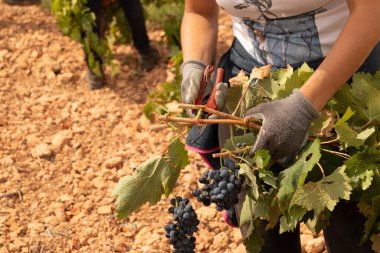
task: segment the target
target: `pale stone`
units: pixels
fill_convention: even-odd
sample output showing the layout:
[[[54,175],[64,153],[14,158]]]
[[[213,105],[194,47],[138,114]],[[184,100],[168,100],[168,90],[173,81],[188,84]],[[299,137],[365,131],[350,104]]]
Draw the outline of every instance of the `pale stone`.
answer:
[[[35,232],[39,233],[43,232],[45,228],[44,224],[38,223],[32,223],[28,224],[28,229],[35,231]]]
[[[234,253],[246,253],[246,250],[244,244],[240,244],[237,248],[232,251]]]
[[[65,213],[65,206],[64,204],[59,202],[54,202],[56,203],[52,203],[50,206],[51,211],[54,213],[58,221],[63,222],[66,220]]]
[[[305,252],[308,253],[322,253],[325,248],[325,242],[323,237],[319,237],[308,241],[305,246]]]
[[[217,214],[217,210],[214,208],[202,206],[202,207],[197,210],[196,211],[197,214],[200,220],[208,220],[213,219],[215,218]]]
[[[92,180],[94,186],[98,189],[106,189],[107,187],[107,185],[103,177],[97,177]]]
[[[104,166],[109,169],[116,168],[121,168],[123,164],[123,158],[119,156],[117,156],[112,158],[111,158],[107,160],[104,162]]]
[[[42,144],[40,144],[33,148],[31,151],[32,156],[36,158],[50,158],[52,155],[52,151],[49,145],[44,143]]]
[[[151,237],[152,233],[151,228],[147,226],[146,226],[142,228],[138,233],[135,238],[135,241],[137,244],[142,243],[149,239]]]
[[[96,237],[97,237],[97,233],[98,234],[96,229],[91,227],[87,227],[84,231],[84,235],[88,236],[89,238]]]
[[[73,201],[73,197],[71,195],[67,194],[64,194],[60,196],[59,199],[60,202],[69,202]]]
[[[228,245],[230,240],[228,235],[224,232],[222,232],[217,234],[216,234],[213,241],[213,245],[218,245],[216,246],[224,245]]]
[[[49,225],[49,227],[53,227],[59,224],[59,223],[58,219],[54,216],[48,216],[49,217],[45,217],[43,220],[45,224]]]
[[[303,253],[307,252],[305,251],[305,247],[308,241],[312,240],[313,239],[315,238],[312,235],[308,234],[301,234],[300,236],[301,244],[301,248]]]
[[[50,80],[52,80],[56,78],[56,76],[54,72],[53,71],[49,71],[47,75],[47,79]]]
[[[101,215],[111,214],[112,212],[112,206],[110,205],[104,205],[106,206],[102,206],[98,207],[97,213]]]
[[[61,84],[69,84],[72,80],[74,75],[71,73],[64,73],[58,76],[58,77]]]
[[[61,150],[63,147],[65,145],[69,143],[72,137],[72,133],[70,131],[66,130],[59,132],[53,136],[53,137],[51,141],[51,146],[53,150],[53,151],[57,152]]]
[[[186,173],[183,177],[183,181],[188,184],[191,185],[197,185],[197,178],[191,173]]]
[[[10,156],[6,156],[0,159],[0,165],[5,166],[3,167],[8,167],[12,165],[14,163],[13,159]]]

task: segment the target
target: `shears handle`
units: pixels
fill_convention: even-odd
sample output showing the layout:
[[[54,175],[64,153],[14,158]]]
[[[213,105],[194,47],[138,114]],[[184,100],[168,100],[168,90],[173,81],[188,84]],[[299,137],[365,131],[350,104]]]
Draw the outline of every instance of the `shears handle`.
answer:
[[[202,100],[207,84],[208,81],[211,77],[211,75],[214,69],[214,67],[210,65],[207,65],[204,71],[203,77],[201,82],[199,91],[198,96],[195,102],[196,105],[202,105]],[[211,94],[207,103],[206,106],[213,109],[216,109],[216,105],[214,97],[216,92],[216,85],[221,82],[222,82],[224,73],[224,71],[222,68],[218,68],[217,71],[216,81]]]
[[[204,94],[207,84],[208,80],[209,80],[214,69],[214,67],[210,65],[207,65],[204,71],[202,80],[200,86],[199,92],[197,98],[195,102],[195,105],[202,105],[203,94]]]
[[[222,68],[218,68],[217,70],[217,74],[215,84],[214,84],[212,92],[206,105],[206,107],[216,110],[217,108],[215,100],[215,95],[217,88],[217,84],[218,84],[223,81],[224,70]]]

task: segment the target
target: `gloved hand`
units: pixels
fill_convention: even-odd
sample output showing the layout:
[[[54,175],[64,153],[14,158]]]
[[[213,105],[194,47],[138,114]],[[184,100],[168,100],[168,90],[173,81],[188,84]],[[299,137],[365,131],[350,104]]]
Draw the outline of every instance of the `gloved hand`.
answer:
[[[182,78],[181,88],[182,102],[188,104],[194,104],[197,99],[206,66],[207,65],[202,62],[194,60],[190,60],[183,63],[181,68],[183,80]],[[218,83],[216,87],[216,92],[214,97],[217,108],[215,109],[219,110],[223,109],[225,103],[228,96],[228,85],[225,83]],[[207,80],[207,84],[205,89],[202,95],[202,104],[206,104],[211,93],[213,88],[213,84],[211,80]],[[191,110],[186,111],[190,117],[195,117]]]
[[[319,113],[307,98],[296,88],[289,97],[276,101],[261,104],[247,111],[247,116],[263,120],[263,123],[258,135],[256,142],[251,150],[251,154],[260,149],[269,150],[272,160],[282,164],[287,164],[293,161],[308,138],[308,130],[313,120],[319,118]]]

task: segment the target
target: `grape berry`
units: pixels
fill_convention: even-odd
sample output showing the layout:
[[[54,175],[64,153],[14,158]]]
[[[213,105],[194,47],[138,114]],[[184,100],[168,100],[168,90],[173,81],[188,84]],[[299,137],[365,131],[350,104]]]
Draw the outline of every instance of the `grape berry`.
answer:
[[[238,195],[241,191],[244,180],[244,176],[238,174],[238,168],[232,160],[225,160],[224,165],[220,170],[208,170],[198,179],[200,183],[206,185],[201,189],[196,189],[192,191],[192,195],[197,198],[198,201],[203,203],[203,205],[208,206],[212,203],[216,203],[218,211],[229,210],[234,205],[238,203]]]
[[[170,200],[171,206],[168,210],[168,212],[173,214],[173,218],[175,222],[171,222],[165,226],[166,233],[166,237],[170,239],[170,243],[174,246],[174,253],[193,253],[195,248],[195,243],[196,239],[192,234],[198,230],[199,221],[195,212],[192,206],[189,202],[189,198],[183,198],[178,196]]]

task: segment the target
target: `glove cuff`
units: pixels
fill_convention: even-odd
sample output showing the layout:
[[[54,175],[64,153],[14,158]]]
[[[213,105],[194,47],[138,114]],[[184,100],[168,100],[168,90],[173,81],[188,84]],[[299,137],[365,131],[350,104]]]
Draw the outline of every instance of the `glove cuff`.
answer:
[[[183,76],[187,75],[187,73],[191,72],[188,70],[194,69],[198,69],[203,71],[206,67],[207,65],[204,63],[200,61],[196,60],[186,60],[181,66],[181,73]]]
[[[291,99],[294,98],[297,102],[297,104],[296,105],[300,107],[298,108],[302,108],[302,110],[308,117],[310,121],[312,121],[318,119],[320,116],[319,112],[317,110],[314,106],[302,93],[299,89],[295,89],[294,88],[293,93],[289,98]]]

